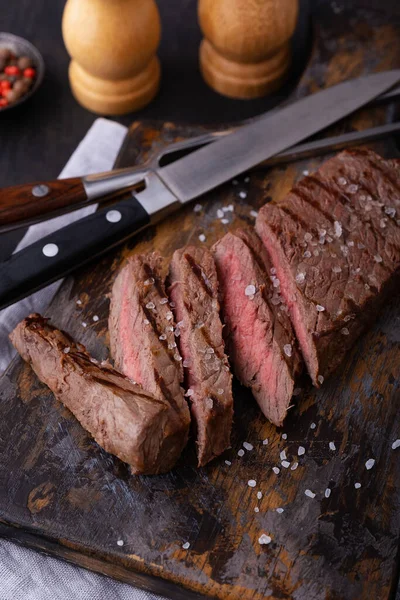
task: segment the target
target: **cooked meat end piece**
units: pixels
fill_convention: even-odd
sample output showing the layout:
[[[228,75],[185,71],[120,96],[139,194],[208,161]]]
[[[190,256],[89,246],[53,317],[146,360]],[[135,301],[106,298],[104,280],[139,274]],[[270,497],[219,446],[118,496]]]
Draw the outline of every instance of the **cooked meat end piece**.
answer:
[[[319,386],[340,363],[351,346],[374,317],[387,296],[398,280],[400,265],[400,170],[398,161],[385,160],[370,150],[344,151],[324,164],[316,173],[300,181],[280,203],[268,203],[260,210],[255,227],[268,252],[281,284],[281,292],[287,305],[306,364],[314,385]]]
[[[169,409],[166,402],[155,398],[145,392],[140,386],[135,384],[108,365],[103,366],[91,359],[83,346],[75,344],[69,336],[51,326],[46,319],[37,314],[32,314],[20,323],[10,335],[11,341],[24,360],[29,363],[41,381],[49,387],[57,399],[65,405],[101,447],[130,465],[134,474],[154,474],[166,472],[174,466],[169,449],[169,440],[165,436],[165,430],[168,425]]]
[[[166,269],[163,258],[157,253],[146,255],[138,255],[130,258],[118,275],[112,288],[109,322],[111,353],[117,369],[140,384],[151,395],[161,400],[166,400],[170,408],[170,417],[165,435],[171,439],[171,451],[179,455],[187,442],[190,423],[190,415],[188,405],[184,397],[181,385],[183,378],[182,358],[177,347],[173,314],[166,295],[164,283]]]
[[[214,261],[209,250],[190,246],[176,251],[173,256],[170,268],[170,284],[169,293],[173,303],[179,336],[178,340],[185,370],[185,381],[197,438],[197,453],[199,466],[204,465],[229,447],[233,416],[232,379],[224,347],[218,297],[218,282]]]
[[[281,299],[278,279],[274,274],[264,247],[253,230],[238,230],[224,236],[213,248],[220,285],[227,343],[230,359],[233,364],[236,375],[243,385],[250,387],[264,415],[272,422],[278,426],[282,425],[292,398],[295,380],[301,369],[301,363],[296,342],[286,307]]]

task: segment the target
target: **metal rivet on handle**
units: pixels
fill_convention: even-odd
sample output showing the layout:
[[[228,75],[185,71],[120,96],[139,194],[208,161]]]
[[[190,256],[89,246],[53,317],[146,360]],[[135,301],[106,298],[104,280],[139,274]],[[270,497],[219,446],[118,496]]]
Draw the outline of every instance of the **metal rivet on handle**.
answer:
[[[46,196],[49,193],[50,189],[47,185],[41,184],[42,185],[37,185],[32,188],[32,195],[36,197],[42,197]]]
[[[59,249],[57,245],[53,243],[49,243],[44,246],[42,250],[43,254],[47,257],[53,257],[57,255],[59,250]]]
[[[117,210],[111,210],[107,212],[106,217],[107,221],[108,221],[111,223],[116,223],[120,221],[122,217],[122,214]]]

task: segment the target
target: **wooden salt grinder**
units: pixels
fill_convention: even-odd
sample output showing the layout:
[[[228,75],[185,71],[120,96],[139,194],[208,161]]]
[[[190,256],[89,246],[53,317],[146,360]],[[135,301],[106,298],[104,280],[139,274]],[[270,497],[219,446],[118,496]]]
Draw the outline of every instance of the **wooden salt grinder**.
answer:
[[[69,70],[70,83],[74,96],[83,106],[96,113],[115,115],[123,114],[140,109],[153,99],[159,88],[160,76],[160,65],[156,53],[159,44],[161,27],[158,10],[154,0],[68,0],[65,7],[62,26],[65,44],[72,59]]]
[[[295,28],[298,12],[298,0],[199,0],[198,7],[199,21],[204,37],[200,47],[200,67],[205,81],[216,91],[227,96],[246,99],[260,97],[279,88],[287,72],[291,59],[290,40]]]

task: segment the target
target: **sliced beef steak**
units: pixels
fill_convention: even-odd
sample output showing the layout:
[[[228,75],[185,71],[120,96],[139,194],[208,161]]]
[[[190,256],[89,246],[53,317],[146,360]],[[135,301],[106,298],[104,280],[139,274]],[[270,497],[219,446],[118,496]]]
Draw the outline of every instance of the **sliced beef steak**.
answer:
[[[76,345],[68,335],[54,328],[41,315],[33,314],[20,323],[10,335],[10,339],[24,360],[30,364],[41,381],[47,384],[54,394],[74,415],[86,430],[90,432],[98,444],[130,465],[135,474],[152,474],[164,472],[170,469],[172,465],[169,461],[169,442],[164,432],[167,426],[169,412],[167,403],[149,395],[139,386],[135,384],[108,365],[101,366],[89,356],[82,345]]]
[[[220,284],[224,319],[229,356],[238,378],[245,386],[250,387],[263,413],[270,421],[279,426],[283,424],[294,390],[294,381],[300,370],[301,363],[290,321],[280,295],[279,282],[269,261],[266,251],[256,233],[251,230],[238,230],[224,236],[213,248]]]
[[[314,174],[301,180],[281,202],[266,204],[258,214],[256,228],[268,251],[280,281],[282,293],[289,308],[292,321],[312,380],[317,387],[339,364],[348,350],[377,312],[388,293],[398,282],[400,271],[400,162],[395,160],[385,160],[370,150],[344,151],[328,161]]]
[[[117,369],[141,385],[150,394],[156,398],[167,401],[170,408],[170,415],[167,428],[164,433],[170,439],[170,462],[174,463],[187,443],[190,421],[189,409],[180,384],[183,380],[182,360],[175,339],[175,325],[172,312],[167,299],[164,286],[164,274],[165,266],[162,257],[156,253],[131,257],[116,278],[112,291],[109,321],[111,352]]]
[[[169,291],[178,324],[180,334],[178,338],[186,372],[187,393],[196,430],[198,459],[199,465],[204,465],[229,447],[233,415],[232,378],[225,353],[222,332],[222,325],[219,314],[218,291],[218,281],[214,262],[211,253],[205,248],[187,247],[174,252],[170,270],[171,287]]]

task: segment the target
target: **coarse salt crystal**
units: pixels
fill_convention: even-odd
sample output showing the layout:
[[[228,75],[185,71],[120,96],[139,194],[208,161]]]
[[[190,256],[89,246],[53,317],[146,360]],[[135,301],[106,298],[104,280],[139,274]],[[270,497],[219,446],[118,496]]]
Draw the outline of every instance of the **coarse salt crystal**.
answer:
[[[173,313],[170,311],[169,310],[166,314],[166,319],[169,321],[173,319]]]
[[[313,253],[314,256],[317,257],[319,256],[319,252],[318,250],[314,250]]]
[[[194,393],[194,390],[191,388],[189,388],[184,395],[187,397],[191,397]]]
[[[304,239],[306,242],[310,242],[311,241],[313,236],[312,235],[311,233],[307,232],[304,236]]]
[[[347,242],[348,247],[354,247],[354,241],[351,240]]]
[[[298,449],[298,456],[301,456],[305,454],[305,448],[303,446],[299,446]]]
[[[319,312],[321,312],[325,311],[325,307],[324,307],[321,305],[317,304],[316,306],[316,310]]]
[[[118,546],[122,547],[124,545],[124,541],[122,540],[118,540],[117,543]]]
[[[375,460],[373,459],[368,459],[365,464],[366,469],[368,470],[372,469],[375,464]]]
[[[398,448],[399,446],[400,448],[400,439],[395,440],[392,444],[392,446],[391,446],[393,450]]]
[[[381,228],[385,228],[387,224],[387,219],[383,218],[380,221],[380,226]]]
[[[153,285],[155,283],[155,279],[152,277],[144,281],[144,285],[147,286]]]
[[[87,327],[87,323],[86,322],[82,322],[82,325],[85,329]]]
[[[330,488],[326,488],[325,493],[325,498],[329,498],[331,494],[331,490]]]
[[[297,469],[299,463],[298,462],[294,462],[291,467],[292,472],[293,471]]]
[[[257,493],[257,498],[260,499],[262,498],[262,493],[263,492],[259,491]]]
[[[92,319],[94,322],[98,322],[99,321],[99,317],[98,315],[94,315],[92,318]]]
[[[262,445],[268,445],[268,438],[265,438],[262,443],[264,444]]]
[[[64,354],[68,354],[70,351],[70,347],[65,347],[63,351]]]
[[[245,289],[245,295],[247,296],[251,296],[255,294],[256,293],[256,289],[254,285],[248,285]]]
[[[201,242],[205,242],[206,240],[206,236],[204,234],[200,234],[198,237],[199,241]]]
[[[339,185],[343,186],[347,185],[347,180],[343,177],[339,177],[337,181]]]
[[[282,434],[282,439],[285,440],[287,440],[287,434],[285,433]]]
[[[355,489],[360,489],[361,487],[361,483],[357,482],[354,484]]]
[[[235,205],[231,204],[227,206],[225,206],[221,209],[225,212],[234,212],[234,206]]]
[[[292,355],[292,346],[289,344],[285,344],[283,348],[285,354],[289,357],[293,356]]]
[[[150,310],[156,309],[155,308],[155,304],[153,302],[149,302],[146,304],[146,308]]]
[[[302,283],[304,282],[305,278],[305,273],[301,272],[297,274],[295,279],[297,283],[301,284]]]
[[[189,542],[185,542],[182,546],[182,549],[186,550],[189,549],[190,545],[190,543]]]
[[[342,227],[340,222],[336,221],[334,221],[334,233],[335,237],[340,238],[342,234]]]
[[[280,473],[280,469],[277,467],[273,467],[272,469],[275,474],[278,475]]]
[[[336,450],[336,446],[334,442],[329,442],[329,448],[331,451],[335,451]]]
[[[346,335],[346,336],[350,334],[348,333],[350,333],[348,328],[345,327],[341,329],[341,333],[342,335]]]
[[[275,277],[273,281],[273,286],[274,288],[278,288],[280,285],[280,281],[279,279]]]
[[[341,248],[342,253],[346,258],[348,255],[349,250],[347,246],[343,245],[339,248]]]
[[[316,494],[311,491],[312,490],[306,489],[304,493],[306,493],[304,494],[310,498],[315,498]]]
[[[246,450],[250,451],[254,449],[253,445],[247,442],[243,442],[243,446]]]
[[[276,275],[276,268],[272,267],[270,270],[271,275]]]
[[[326,240],[329,244],[330,243],[333,241],[333,238],[329,236],[327,236]]]
[[[308,250],[304,252],[303,257],[307,258],[311,258],[311,255],[312,257],[310,250],[309,252]]]
[[[339,266],[334,266],[333,268],[332,266],[332,271],[335,273],[341,273],[342,271],[341,267]]]
[[[324,381],[324,377],[321,375],[320,374],[317,378],[317,381],[322,385]]]
[[[229,220],[226,218],[222,218],[221,221],[221,223],[225,225],[229,224]]]
[[[217,394],[219,395],[223,395],[224,393],[224,389],[222,388],[218,388],[217,390]]]
[[[396,209],[391,207],[385,207],[385,213],[390,216],[394,218],[396,214]]]
[[[257,506],[254,508],[254,512],[258,513],[259,511],[259,507]]]
[[[309,175],[309,171],[307,170],[303,170],[303,174],[304,176],[308,176]]]
[[[248,486],[252,488],[256,487],[257,483],[256,480],[250,479],[248,482]]]
[[[207,397],[205,403],[206,407],[210,410],[212,410],[214,405],[214,401],[211,397]]]
[[[286,460],[287,456],[285,450],[284,450],[280,452],[280,459],[282,460]]]
[[[359,189],[358,185],[354,184],[350,184],[347,188],[347,192],[351,194],[353,194],[357,193],[358,189]]]
[[[237,454],[239,455],[237,456],[243,457],[245,453],[243,449],[240,449]]]
[[[282,463],[281,463],[284,468],[289,468],[290,464],[291,463],[285,460],[283,460]]]
[[[245,199],[247,196],[247,192],[243,191],[241,191],[239,192],[239,196],[241,199]]]
[[[231,466],[232,462],[228,460],[225,460],[225,464],[228,466]]]
[[[162,334],[159,336],[159,340],[163,341],[167,339],[167,338],[166,334]]]
[[[82,302],[79,298],[76,302],[77,305],[82,305]]]
[[[282,514],[284,511],[284,509],[280,507],[278,507],[277,509],[276,507],[276,512],[280,514]]]
[[[312,424],[311,422],[310,429],[314,430],[316,428],[316,424],[313,422]]]
[[[168,303],[168,298],[163,298],[160,300],[160,304],[163,305]]]
[[[224,217],[224,213],[223,210],[219,209],[218,208],[216,215],[217,213],[217,218],[222,219]]]
[[[174,355],[174,359],[178,362],[182,361],[182,358],[179,353],[177,353]]]
[[[374,260],[378,263],[381,263],[383,259],[382,258],[379,254],[377,254],[374,256]]]
[[[263,534],[259,537],[258,541],[260,545],[267,545],[271,543],[272,539],[269,535]]]
[[[177,346],[176,342],[170,342],[169,344],[168,342],[168,347],[169,349],[173,349],[177,347]]]
[[[252,218],[257,218],[258,214],[258,212],[254,210],[251,210],[250,212],[250,216],[254,217]]]
[[[200,204],[196,204],[194,207],[193,211],[197,213],[201,211],[202,209],[202,205]]]
[[[149,325],[150,323],[151,322],[147,319],[144,319],[143,323],[146,325]]]

